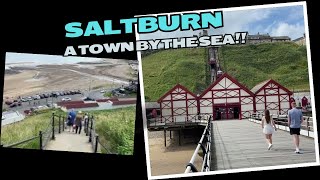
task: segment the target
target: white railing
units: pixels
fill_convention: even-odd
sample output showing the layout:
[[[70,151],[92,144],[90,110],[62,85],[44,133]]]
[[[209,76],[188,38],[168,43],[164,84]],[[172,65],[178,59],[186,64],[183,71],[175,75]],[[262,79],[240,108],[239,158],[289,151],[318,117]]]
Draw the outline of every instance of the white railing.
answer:
[[[194,166],[194,162],[197,156],[200,149],[201,147],[203,154],[203,161],[201,169],[202,172],[205,172],[210,171],[211,153],[211,130],[212,126],[211,121],[212,117],[210,116],[207,121],[207,124],[204,130],[200,140],[191,158],[191,159],[187,165],[186,169],[184,173],[196,172],[198,171],[196,167]]]
[[[313,121],[313,117],[307,116],[303,116],[304,120],[301,126],[301,129],[300,134],[309,137],[314,137]],[[286,131],[290,131],[289,127],[288,126],[288,117],[287,115],[283,115],[271,114],[271,116],[273,119],[276,125],[277,129],[280,129]],[[250,115],[249,121],[252,121],[256,123],[261,123],[261,119],[263,115],[264,114],[254,113]]]

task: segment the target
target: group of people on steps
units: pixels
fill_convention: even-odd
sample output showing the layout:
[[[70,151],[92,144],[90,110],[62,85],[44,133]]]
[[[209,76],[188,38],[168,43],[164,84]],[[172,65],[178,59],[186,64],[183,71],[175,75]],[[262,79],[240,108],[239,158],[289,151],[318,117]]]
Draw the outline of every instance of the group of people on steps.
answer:
[[[85,126],[85,121],[88,120],[88,115],[86,112],[84,115],[82,111],[80,111],[76,112],[74,109],[70,109],[72,110],[68,113],[68,115],[66,123],[68,127],[70,133],[71,132],[75,132],[75,134],[80,134],[82,129],[82,126]]]

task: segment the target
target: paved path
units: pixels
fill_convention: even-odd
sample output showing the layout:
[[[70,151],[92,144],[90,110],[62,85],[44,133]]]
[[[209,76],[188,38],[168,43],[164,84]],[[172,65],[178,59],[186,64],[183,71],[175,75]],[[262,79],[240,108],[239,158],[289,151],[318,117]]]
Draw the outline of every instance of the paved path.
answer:
[[[55,140],[50,140],[46,147],[46,150],[68,151],[73,152],[88,152],[92,153],[93,151],[91,143],[88,142],[89,138],[88,136],[85,136],[85,134],[82,129],[82,133],[80,134],[76,134],[73,132],[71,132],[65,131],[60,134],[55,134]]]
[[[276,131],[273,136],[273,142],[274,146],[271,150],[267,150],[267,146],[264,135],[262,131],[261,125],[245,120],[225,120],[223,121],[213,121],[213,137],[211,166],[212,170],[221,170],[243,168],[283,165],[313,162],[316,162],[315,148],[314,139],[308,137],[300,136],[300,147],[304,154],[294,154],[295,149],[292,138],[288,132],[280,130]]]

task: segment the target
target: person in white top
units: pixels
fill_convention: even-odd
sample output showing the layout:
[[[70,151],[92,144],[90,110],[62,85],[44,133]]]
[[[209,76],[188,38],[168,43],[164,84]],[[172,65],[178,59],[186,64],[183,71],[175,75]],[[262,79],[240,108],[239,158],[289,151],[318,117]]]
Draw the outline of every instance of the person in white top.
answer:
[[[268,150],[270,150],[273,145],[272,142],[272,135],[276,130],[276,126],[271,116],[270,117],[270,113],[269,110],[265,110],[265,113],[263,117],[262,118],[262,126],[263,132],[265,135],[268,146]]]

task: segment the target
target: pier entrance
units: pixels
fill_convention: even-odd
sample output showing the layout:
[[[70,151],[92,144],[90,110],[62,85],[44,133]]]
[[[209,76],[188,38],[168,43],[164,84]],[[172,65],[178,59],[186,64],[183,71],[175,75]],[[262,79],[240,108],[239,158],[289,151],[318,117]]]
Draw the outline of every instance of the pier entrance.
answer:
[[[215,106],[214,108],[214,112],[213,114],[214,120],[218,120],[231,119],[239,119],[240,117],[239,112],[240,114],[240,105],[227,105],[229,104],[222,106]]]

